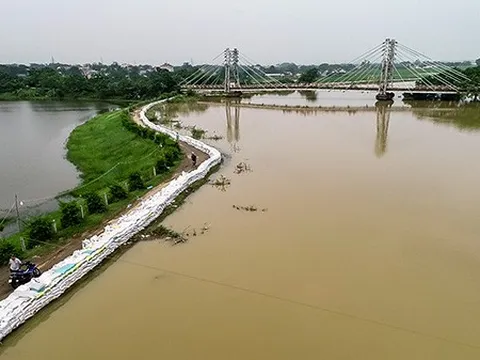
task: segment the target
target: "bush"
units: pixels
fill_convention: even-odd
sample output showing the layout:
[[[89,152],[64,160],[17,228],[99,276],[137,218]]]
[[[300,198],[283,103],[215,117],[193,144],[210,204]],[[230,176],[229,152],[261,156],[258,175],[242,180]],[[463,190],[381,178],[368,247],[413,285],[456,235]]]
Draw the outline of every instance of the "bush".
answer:
[[[43,242],[46,242],[54,238],[54,232],[52,222],[48,219],[44,217],[40,217],[35,219],[29,224],[28,229],[28,238],[29,236],[28,247],[33,248],[34,246],[39,245]]]
[[[156,170],[158,174],[161,174],[167,172],[169,168],[167,164],[167,162],[165,156],[160,156],[162,157],[159,157],[156,163]]]
[[[13,255],[20,258],[24,255],[23,254],[22,250],[10,242],[6,240],[1,240],[0,243],[0,265],[4,265],[8,264],[10,257]]]
[[[205,134],[205,130],[201,129],[198,129],[194,126],[191,130],[191,134],[193,138],[199,140],[203,138]]]
[[[175,153],[172,149],[173,148],[166,148],[164,151],[164,153],[166,164],[169,167],[173,166],[177,157]]]
[[[128,186],[130,191],[140,190],[145,188],[145,185],[141,176],[140,173],[136,172],[135,172],[131,174],[130,173],[128,180]]]
[[[105,203],[102,199],[97,193],[93,192],[89,193],[88,193],[84,196],[86,200],[88,211],[90,214],[103,213],[107,211],[107,207]]]
[[[74,201],[66,203],[60,203],[61,213],[61,223],[64,228],[68,228],[68,227],[77,225],[81,223],[83,219],[82,219],[80,207],[79,208],[78,204]]]
[[[117,184],[115,184],[110,186],[110,201],[113,202],[114,202],[125,199],[128,197],[128,194],[126,190],[121,186]]]

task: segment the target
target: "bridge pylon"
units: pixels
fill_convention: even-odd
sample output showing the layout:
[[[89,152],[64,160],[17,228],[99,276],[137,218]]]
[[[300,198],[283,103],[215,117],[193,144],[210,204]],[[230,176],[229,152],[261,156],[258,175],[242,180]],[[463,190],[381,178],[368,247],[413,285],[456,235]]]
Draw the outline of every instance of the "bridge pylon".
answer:
[[[396,50],[397,40],[387,38],[383,45],[383,57],[381,67],[381,73],[379,85],[378,93],[376,97],[377,100],[392,100],[394,96],[394,92],[389,92],[388,89],[391,86],[393,78],[394,65]]]
[[[224,88],[226,94],[230,93],[231,89],[231,67],[232,65],[231,52],[229,48],[227,48],[224,52],[224,76],[225,74],[224,83]]]
[[[224,50],[224,90],[227,94],[231,93],[232,89],[232,84],[236,88],[240,88],[239,61],[239,52],[237,48],[232,49],[228,48]]]

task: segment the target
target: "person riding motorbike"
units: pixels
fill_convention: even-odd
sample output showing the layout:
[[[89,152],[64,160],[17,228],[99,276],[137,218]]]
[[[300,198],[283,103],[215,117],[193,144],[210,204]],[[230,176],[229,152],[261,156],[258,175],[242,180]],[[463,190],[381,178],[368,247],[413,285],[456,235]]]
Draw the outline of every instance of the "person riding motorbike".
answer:
[[[15,255],[11,255],[9,262],[10,269],[11,273],[20,271],[23,264],[21,260],[16,257]]]

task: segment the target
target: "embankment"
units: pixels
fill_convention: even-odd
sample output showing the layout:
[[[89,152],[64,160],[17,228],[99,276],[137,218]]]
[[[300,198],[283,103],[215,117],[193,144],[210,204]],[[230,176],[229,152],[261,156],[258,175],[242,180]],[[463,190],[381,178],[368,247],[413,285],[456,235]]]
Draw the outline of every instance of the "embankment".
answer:
[[[117,249],[159,217],[168,205],[172,203],[178,195],[184,191],[191,185],[206,176],[211,169],[220,163],[221,155],[218,150],[190,137],[180,135],[179,140],[207,154],[209,157],[195,169],[189,172],[184,172],[159,191],[150,193],[123,215],[105,226],[102,232],[82,241],[82,250],[77,250],[69,257],[55,265],[36,279],[27,284],[20,286],[8,297],[0,302],[0,340],[22,324],[50,302],[62,295],[65,291],[98,265]],[[149,121],[145,114],[149,108],[166,100],[162,100],[145,106],[140,113],[140,118],[144,125],[156,131],[164,133],[175,138],[178,134],[171,130],[155,124]]]

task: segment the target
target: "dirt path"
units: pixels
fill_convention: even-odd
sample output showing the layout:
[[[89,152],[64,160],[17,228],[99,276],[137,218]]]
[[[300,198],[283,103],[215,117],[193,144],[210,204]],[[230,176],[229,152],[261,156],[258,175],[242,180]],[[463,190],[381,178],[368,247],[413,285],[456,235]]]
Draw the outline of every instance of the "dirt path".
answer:
[[[55,250],[44,255],[32,259],[39,267],[43,272],[49,269],[54,265],[71,255],[76,250],[81,249],[83,240],[96,234],[101,233],[106,225],[117,218],[133,210],[142,199],[158,192],[168,184],[171,180],[175,178],[184,171],[190,171],[194,169],[190,156],[193,151],[197,156],[197,166],[207,159],[208,155],[185,143],[180,142],[180,146],[183,152],[183,159],[174,173],[166,180],[148,192],[138,200],[132,202],[130,208],[125,209],[93,228],[71,238],[66,245],[60,246]],[[11,286],[8,284],[9,272],[7,265],[0,268],[0,299],[7,297],[12,291]],[[139,117],[140,110],[136,110],[133,115],[133,120],[142,126],[144,126]]]

